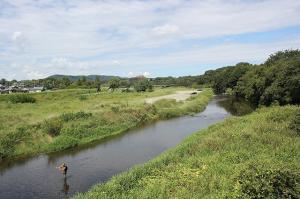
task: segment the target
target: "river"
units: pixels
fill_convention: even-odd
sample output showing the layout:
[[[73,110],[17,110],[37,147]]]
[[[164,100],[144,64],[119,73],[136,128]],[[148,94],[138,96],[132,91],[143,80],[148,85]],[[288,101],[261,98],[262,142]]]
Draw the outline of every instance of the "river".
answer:
[[[97,183],[102,183],[110,179],[112,176],[129,169],[135,165],[144,163],[157,156],[164,151],[179,144],[185,138],[194,132],[207,127],[212,124],[216,123],[223,120],[231,115],[243,115],[237,112],[238,102],[233,102],[232,99],[217,96],[212,99],[204,111],[193,116],[185,116],[164,121],[161,121],[128,131],[127,133],[82,147],[53,154],[36,156],[37,157],[4,162],[0,163],[0,199],[22,198],[27,199],[41,198],[45,199],[50,198],[68,198],[78,192],[85,192],[92,186]],[[55,167],[64,161],[69,167],[68,173],[66,177],[59,173]],[[247,107],[245,111],[251,111]]]

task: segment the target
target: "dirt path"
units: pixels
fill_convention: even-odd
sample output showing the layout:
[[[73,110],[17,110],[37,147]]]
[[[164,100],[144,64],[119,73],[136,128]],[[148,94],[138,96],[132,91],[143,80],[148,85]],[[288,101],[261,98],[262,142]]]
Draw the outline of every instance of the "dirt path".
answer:
[[[159,100],[164,99],[175,99],[177,101],[183,101],[187,99],[193,95],[199,94],[202,91],[191,90],[189,91],[178,91],[174,94],[167,95],[163,96],[148,98],[144,101],[147,103],[153,104],[154,103]],[[191,93],[196,93],[194,94]]]

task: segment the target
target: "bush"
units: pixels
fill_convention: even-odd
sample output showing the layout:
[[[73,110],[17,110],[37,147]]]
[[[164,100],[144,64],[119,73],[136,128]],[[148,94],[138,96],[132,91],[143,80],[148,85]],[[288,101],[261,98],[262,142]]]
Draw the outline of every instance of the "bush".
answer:
[[[237,179],[237,182],[235,186],[235,192],[234,197],[237,198],[295,198],[295,199],[300,197],[300,191],[299,187],[300,179],[300,175],[298,172],[294,171],[284,168],[276,169],[266,168],[265,164],[260,166],[251,166],[241,172]]]
[[[7,134],[5,135],[0,137],[0,160],[6,157],[8,157],[12,155],[15,149],[14,142],[13,138]]]
[[[81,119],[86,119],[92,116],[92,113],[86,113],[82,111],[75,113],[65,113],[60,116],[60,120],[61,119],[65,122],[76,120]]]
[[[120,110],[119,106],[112,106],[111,109],[114,113],[118,113]]]
[[[88,97],[85,95],[80,95],[79,97],[79,101],[80,100],[82,101],[87,100]]]
[[[33,97],[27,94],[13,94],[8,97],[10,98],[8,98],[10,102],[15,103],[35,103],[36,101],[37,100]]]
[[[300,134],[300,113],[296,113],[295,117],[292,122],[291,127],[294,131],[295,130],[298,134],[299,136]]]
[[[15,146],[22,141],[27,134],[28,133],[27,128],[28,127],[19,127],[15,130],[17,131],[10,132],[1,136],[0,137],[0,160],[7,157],[12,156],[15,150]]]
[[[46,133],[52,136],[57,136],[59,135],[61,130],[63,126],[62,121],[57,118],[52,118],[54,119],[45,120],[42,126],[43,126],[43,128],[45,132]]]
[[[68,136],[67,136],[63,135],[65,136],[60,136],[56,138],[55,139],[48,147],[48,150],[52,152],[54,151],[58,151],[63,150],[77,146],[79,141],[76,139],[72,137]]]

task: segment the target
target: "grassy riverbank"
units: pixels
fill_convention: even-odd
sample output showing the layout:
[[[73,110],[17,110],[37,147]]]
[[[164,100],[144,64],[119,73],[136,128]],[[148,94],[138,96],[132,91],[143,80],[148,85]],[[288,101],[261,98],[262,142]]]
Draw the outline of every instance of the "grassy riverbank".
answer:
[[[166,89],[157,89],[153,92],[137,93],[127,93],[115,92],[113,93],[106,91],[96,94],[94,90],[86,90],[82,89],[61,91],[36,94],[29,95],[36,99],[35,103],[16,104],[9,102],[10,95],[0,96],[0,124],[1,128],[0,133],[0,158],[9,158],[17,156],[31,155],[39,153],[47,153],[62,150],[84,144],[110,136],[124,132],[129,129],[160,119],[165,119],[182,115],[189,114],[203,110],[212,96],[212,91],[208,89],[184,102],[177,102],[174,100],[162,100],[152,105],[144,103],[145,98],[170,94],[178,90],[187,90],[184,88],[168,88]]]
[[[146,164],[134,168],[129,171],[115,177],[107,183],[94,186],[88,193],[77,195],[75,199],[96,198],[300,198],[300,192],[300,115],[300,108],[295,106],[263,108],[247,116],[230,118],[221,123],[214,125],[191,136],[178,146]]]

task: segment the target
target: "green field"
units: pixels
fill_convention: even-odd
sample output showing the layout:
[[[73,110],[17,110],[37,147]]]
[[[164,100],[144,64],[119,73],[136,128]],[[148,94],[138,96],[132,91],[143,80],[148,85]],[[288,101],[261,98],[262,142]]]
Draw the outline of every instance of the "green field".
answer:
[[[8,158],[27,155],[33,155],[38,153],[58,151],[84,144],[123,132],[127,130],[156,120],[170,118],[203,110],[212,96],[212,92],[209,88],[196,97],[192,97],[185,102],[177,102],[174,100],[163,100],[159,101],[153,105],[145,104],[144,100],[149,97],[165,95],[173,93],[179,90],[187,90],[181,86],[176,88],[154,89],[153,92],[117,92],[103,91],[97,94],[95,90],[82,89],[64,90],[50,92],[30,94],[37,101],[34,103],[15,103],[18,98],[13,95],[0,95],[0,158]]]
[[[94,198],[250,198],[300,198],[300,131],[300,108],[296,106],[277,107],[261,108],[249,115],[241,117],[232,117],[220,123],[195,133],[174,149],[169,150],[153,160],[141,166],[137,166],[129,171],[114,177],[106,183],[94,186],[90,191],[84,194],[77,195],[75,199]]]

